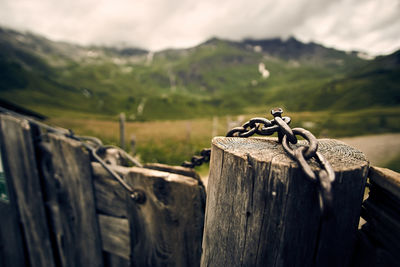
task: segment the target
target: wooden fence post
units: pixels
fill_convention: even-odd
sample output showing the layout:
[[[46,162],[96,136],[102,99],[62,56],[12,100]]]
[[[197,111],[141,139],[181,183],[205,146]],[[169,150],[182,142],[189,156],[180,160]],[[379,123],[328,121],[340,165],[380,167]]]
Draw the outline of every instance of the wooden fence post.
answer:
[[[347,266],[350,260],[359,218],[361,205],[368,168],[368,163],[363,154],[341,142],[327,139],[319,141],[319,150],[333,166],[336,176],[333,188],[334,199],[332,216],[325,220],[321,219],[316,185],[308,180],[295,162],[287,157],[281,146],[275,139],[263,138],[232,138],[218,137],[213,139],[209,180],[207,190],[207,201],[201,266]],[[311,167],[316,169],[315,161]]]
[[[120,127],[120,146],[124,151],[125,149],[125,119],[126,121],[125,113],[120,113],[119,119]]]
[[[42,151],[41,160],[44,183],[46,204],[49,210],[49,214],[57,252],[61,266],[88,266],[99,267],[103,266],[102,246],[98,221],[96,213],[93,179],[89,154],[83,147],[81,143],[72,139],[59,135],[49,133],[47,142],[42,141],[41,146]]]
[[[136,135],[132,134],[130,137],[130,138],[131,153],[130,154],[134,156],[135,156],[136,152]]]
[[[128,196],[127,201],[127,213],[130,227],[131,239],[131,265],[139,267],[144,266],[174,266],[179,267],[200,266],[201,246],[204,218],[204,187],[200,186],[199,181],[186,176],[143,168],[132,167],[125,177],[128,183],[136,190],[143,191],[146,200],[142,203],[137,203]]]
[[[29,123],[25,120],[18,119],[10,116],[0,115],[1,133],[1,138],[0,142],[4,153],[8,177],[9,188],[12,188],[12,192],[15,196],[16,201],[26,242],[30,265],[34,267],[37,266],[55,266],[53,254],[43,200],[43,196],[38,173],[31,129]],[[1,215],[6,217],[6,214]],[[18,263],[13,263],[17,266]]]

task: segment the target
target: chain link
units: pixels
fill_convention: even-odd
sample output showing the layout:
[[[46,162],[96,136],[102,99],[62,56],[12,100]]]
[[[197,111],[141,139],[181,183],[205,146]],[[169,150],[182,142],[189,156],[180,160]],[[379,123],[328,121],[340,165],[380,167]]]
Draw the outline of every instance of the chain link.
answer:
[[[211,150],[210,148],[206,148],[201,151],[200,156],[196,156],[196,155],[192,157],[191,161],[187,161],[183,162],[181,166],[189,168],[194,168],[195,166],[199,166],[206,162],[209,162],[210,160]]]
[[[323,155],[318,150],[318,142],[315,136],[310,132],[302,128],[290,128],[289,125],[292,120],[288,117],[282,117],[283,111],[280,107],[270,111],[274,118],[272,121],[265,118],[254,118],[248,121],[241,126],[231,129],[226,135],[226,137],[240,137],[244,138],[249,137],[255,134],[268,136],[278,132],[278,141],[282,146],[287,155],[296,161],[302,171],[308,179],[317,185],[318,189],[319,206],[323,217],[329,216],[331,210],[333,197],[332,192],[332,184],[335,179],[335,174],[333,168]],[[181,166],[192,168],[199,166],[205,162],[209,162],[210,159],[211,149],[203,149],[200,156],[194,156],[190,162],[186,161]],[[298,143],[297,136],[301,136],[307,141],[307,145],[297,146],[295,149],[290,146]],[[314,159],[322,169],[314,172],[308,161]]]

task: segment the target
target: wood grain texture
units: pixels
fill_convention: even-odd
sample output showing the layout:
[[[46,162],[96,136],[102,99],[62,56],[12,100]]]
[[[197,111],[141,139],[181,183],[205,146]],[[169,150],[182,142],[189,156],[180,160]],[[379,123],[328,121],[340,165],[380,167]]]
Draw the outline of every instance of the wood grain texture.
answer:
[[[366,200],[363,205],[365,208],[368,215],[367,216],[369,227],[374,229],[374,231],[370,231],[370,233],[373,237],[373,239],[379,241],[377,242],[382,245],[380,246],[385,248],[393,254],[397,256],[400,249],[400,221],[395,217],[399,217],[398,213],[393,216],[391,211],[384,206],[374,202],[370,200]]]
[[[130,261],[126,259],[111,253],[105,252],[103,252],[104,259],[104,263],[105,267],[131,267],[130,262]]]
[[[42,151],[42,172],[45,179],[44,184],[46,188],[46,199],[49,210],[51,221],[51,225],[57,248],[57,254],[59,258],[59,266],[103,266],[102,247],[98,222],[95,207],[94,193],[90,158],[88,153],[82,146],[80,142],[61,136],[49,133],[47,142],[41,143]]]
[[[397,267],[399,261],[391,255],[388,251],[381,247],[375,245],[370,238],[369,234],[362,231],[357,232],[357,239],[354,253],[353,254],[353,258],[352,262],[350,266],[359,267],[383,267],[381,266],[390,267]]]
[[[0,266],[8,267],[9,266],[21,267],[26,266],[29,264],[28,254],[24,245],[23,234],[23,230],[21,227],[17,203],[10,172],[8,168],[9,165],[7,155],[4,149],[4,139],[2,135],[2,131],[0,129],[0,148],[2,164],[9,198],[9,202],[3,201],[0,200],[0,212],[1,216],[0,225]]]
[[[358,232],[359,237],[357,241],[353,262],[355,266],[369,266],[373,267],[384,266],[397,266],[400,261],[400,257],[399,253],[400,247],[400,196],[399,192],[400,178],[400,174],[385,168],[371,167],[369,172],[370,184],[368,198],[363,202],[361,216],[367,221]],[[368,259],[367,263],[364,259]]]
[[[205,225],[201,266],[346,266],[350,259],[358,223],[365,182],[368,171],[368,162],[363,154],[339,141],[324,139],[319,141],[319,150],[333,166],[336,174],[336,180],[333,185],[334,202],[333,207],[333,215],[327,220],[321,220],[316,186],[307,179],[294,161],[287,157],[281,146],[274,138],[232,138],[218,137],[213,139],[207,197]],[[318,167],[314,161],[310,164],[314,170]],[[299,145],[304,144],[301,140]]]
[[[94,162],[92,163],[94,186],[95,186],[96,208],[98,213],[112,216],[116,217],[127,218],[126,207],[126,192],[119,182],[118,182],[98,163]],[[118,166],[110,166],[113,170],[122,176],[129,172],[129,168]]]
[[[104,215],[98,215],[100,228],[101,233],[102,245],[103,250],[121,257],[128,260],[130,259],[130,235],[129,224],[128,219],[118,218],[110,216]]]
[[[400,199],[400,173],[391,170],[386,168],[382,168],[373,166],[370,169],[369,178],[375,183],[395,196],[399,199]]]
[[[27,121],[4,115],[0,115],[2,136],[1,144],[4,151],[4,156],[7,158],[5,167],[8,173],[10,185],[13,189],[24,233],[31,266],[55,266],[44,206],[42,192],[37,167],[31,129]]]
[[[23,267],[29,265],[25,255],[23,239],[22,238],[22,229],[20,228],[19,219],[17,215],[17,208],[14,204],[10,203],[5,203],[2,201],[0,201],[0,212],[1,216],[0,223],[0,266],[7,267]]]
[[[131,235],[131,262],[133,266],[199,266],[200,262],[202,233],[203,232],[204,212],[204,190],[195,179],[185,176],[164,172],[142,168],[133,167],[125,178],[132,187],[145,193],[146,201],[140,205],[128,197],[128,218],[130,223]]]

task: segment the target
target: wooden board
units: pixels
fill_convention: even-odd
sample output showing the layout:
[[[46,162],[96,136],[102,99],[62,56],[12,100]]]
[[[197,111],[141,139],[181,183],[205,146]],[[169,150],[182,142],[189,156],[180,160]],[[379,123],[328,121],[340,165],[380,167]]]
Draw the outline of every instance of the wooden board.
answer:
[[[32,138],[32,134],[30,126],[27,121],[4,115],[0,115],[1,121],[1,145],[4,153],[3,155],[6,159],[6,165],[9,187],[12,187],[21,221],[28,252],[28,256],[31,266],[55,266],[44,206],[42,192],[36,162],[35,152]]]
[[[25,253],[27,253],[24,248],[23,231],[20,226],[20,219],[18,213],[18,208],[12,182],[10,178],[11,176],[8,168],[7,157],[3,147],[4,147],[3,142],[2,131],[0,131],[0,163],[1,165],[0,170],[3,175],[3,192],[5,195],[0,200],[0,212],[1,216],[0,223],[0,266],[11,266],[22,267],[28,265],[28,261]]]
[[[348,266],[365,267],[383,267],[381,266],[390,267],[398,267],[398,261],[387,251],[378,246],[378,247],[372,242],[368,234],[363,231],[358,231],[356,245],[355,250],[353,253],[353,258],[352,263]]]
[[[198,181],[192,178],[170,173],[147,169],[134,167],[125,177],[128,183],[134,188],[144,192],[145,196],[145,202],[141,204],[137,203],[128,197],[128,218],[130,223],[131,235],[131,262],[133,266],[199,266],[201,251],[201,242],[203,229],[204,215],[204,192]]]
[[[88,153],[79,142],[59,135],[49,134],[47,142],[41,143],[42,153],[41,165],[43,175],[45,179],[44,184],[46,188],[46,203],[49,208],[51,221],[51,225],[56,243],[60,266],[103,266],[102,246],[99,227],[96,213],[94,195],[90,158]]]
[[[105,267],[131,267],[130,262],[130,261],[126,259],[111,253],[105,252],[103,252],[104,262]]]
[[[110,216],[104,215],[98,215],[100,228],[101,233],[102,245],[103,250],[121,257],[128,260],[130,259],[130,235],[129,224],[128,219],[118,218]]]
[[[334,199],[332,216],[326,220],[321,219],[316,185],[307,179],[296,163],[288,157],[276,139],[264,138],[227,138],[219,137],[213,139],[207,195],[206,215],[201,266],[346,266],[350,260],[359,218],[361,204],[368,168],[368,163],[363,154],[341,142],[330,140],[319,140],[319,150],[333,166],[336,174],[333,190]],[[312,168],[317,169],[316,162],[311,162]]]
[[[388,191],[399,199],[400,199],[400,173],[391,170],[386,168],[382,168],[373,166],[370,169],[369,177],[370,179],[381,187]]]
[[[197,180],[200,180],[200,176],[198,175],[194,169],[184,167],[180,166],[173,166],[164,164],[156,163],[148,163],[143,166],[145,168],[157,170],[172,173],[179,174],[185,176],[191,177]]]
[[[98,213],[112,216],[116,217],[127,218],[126,205],[126,192],[124,188],[98,163],[92,163],[94,186],[95,186],[96,208]],[[122,176],[129,172],[129,168],[117,166],[109,166],[116,172]]]
[[[12,203],[13,199],[10,203],[5,203],[2,201],[0,201],[0,212],[1,216],[0,221],[0,266],[7,267],[23,267],[28,265],[28,260],[25,255],[24,246],[22,235],[22,229],[20,228],[19,219],[17,213],[17,207]]]
[[[400,259],[399,253],[400,247],[400,174],[385,168],[371,167],[369,173],[370,183],[370,189],[368,197],[364,202],[362,206],[362,215],[366,222],[358,233],[359,237],[353,261],[355,266],[369,266],[373,267],[384,266],[398,266]]]

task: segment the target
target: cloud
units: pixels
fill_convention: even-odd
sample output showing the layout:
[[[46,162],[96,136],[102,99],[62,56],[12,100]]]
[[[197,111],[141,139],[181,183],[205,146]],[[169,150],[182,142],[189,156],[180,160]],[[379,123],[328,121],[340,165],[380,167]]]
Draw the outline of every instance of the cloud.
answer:
[[[400,32],[400,2],[389,0],[365,0],[361,1],[353,0],[337,1],[327,9],[311,17],[303,24],[298,27],[293,31],[295,35],[306,41],[312,40],[347,50],[362,50],[373,54],[388,53],[400,48],[400,35],[396,33]]]
[[[218,0],[189,1],[185,0],[116,0],[112,1],[100,0],[58,0],[1,0],[0,5],[0,24],[17,29],[28,30],[42,34],[52,39],[69,41],[84,44],[126,44],[156,50],[172,47],[186,47],[195,45],[213,36],[237,40],[247,37],[257,38],[286,37],[293,35],[304,41],[314,41],[329,46],[349,50],[362,50],[374,54],[389,53],[400,47],[400,15],[400,2],[396,0],[342,0],[338,1],[320,0]]]

